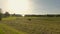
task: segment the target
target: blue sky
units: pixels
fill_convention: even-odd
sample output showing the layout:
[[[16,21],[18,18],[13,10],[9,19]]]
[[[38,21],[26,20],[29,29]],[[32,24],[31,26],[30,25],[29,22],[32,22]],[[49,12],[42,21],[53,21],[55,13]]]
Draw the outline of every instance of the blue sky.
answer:
[[[19,14],[22,14],[25,13],[25,14],[60,14],[60,0],[29,0],[29,2],[28,2],[28,0],[25,1],[25,0],[0,0],[0,7],[3,8],[3,10],[7,11],[7,10],[10,10],[8,12],[10,12],[10,13],[19,13]],[[29,4],[29,2],[31,3],[31,7],[29,7],[29,5],[26,4]],[[21,9],[21,8],[24,8],[24,9]],[[16,11],[13,11],[13,10],[16,10]],[[28,11],[26,11],[28,9]],[[23,10],[25,10],[24,12]],[[22,6],[25,5],[25,6]],[[20,7],[22,7],[20,8]],[[21,2],[21,3],[20,2]],[[26,2],[27,2],[27,3]],[[27,6],[28,6],[28,7]],[[26,7],[27,7],[27,8]],[[26,9],[26,10],[25,9]]]
[[[40,13],[47,14],[60,14],[60,0],[33,0],[35,6],[34,9],[35,7],[34,11],[35,13],[39,13],[40,15]]]

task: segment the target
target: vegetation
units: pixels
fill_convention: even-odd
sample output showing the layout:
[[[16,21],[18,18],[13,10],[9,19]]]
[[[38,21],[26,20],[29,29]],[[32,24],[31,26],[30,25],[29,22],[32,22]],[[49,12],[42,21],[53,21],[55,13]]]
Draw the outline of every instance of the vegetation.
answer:
[[[60,17],[60,14],[47,14],[45,15],[25,15],[25,17]]]
[[[60,34],[60,17],[9,17],[7,18],[3,18],[3,19],[0,23],[0,33],[3,34],[18,34],[16,33],[21,34]],[[31,21],[28,20],[32,19],[31,20]]]
[[[5,24],[0,23],[0,34],[28,34],[23,32],[21,31],[19,31]]]
[[[1,8],[0,10],[0,34],[60,34],[60,15],[53,15],[47,14],[49,15],[25,15],[23,18],[21,15],[17,14],[9,14],[9,12],[5,12],[3,15]]]
[[[2,19],[2,9],[0,9],[0,22]]]
[[[10,16],[9,12],[5,12],[4,15],[4,17],[9,17]]]

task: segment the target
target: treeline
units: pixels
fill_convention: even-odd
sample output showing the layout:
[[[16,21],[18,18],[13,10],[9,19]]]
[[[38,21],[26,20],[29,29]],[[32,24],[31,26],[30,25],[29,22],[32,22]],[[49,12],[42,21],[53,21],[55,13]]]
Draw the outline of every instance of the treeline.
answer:
[[[18,14],[11,14],[8,12],[4,12],[6,13],[2,13],[1,16],[1,17],[6,18],[11,16],[12,17],[22,17],[22,15]]]
[[[8,12],[2,13],[2,9],[0,9],[0,20],[1,22],[2,18],[6,18],[11,16],[18,17],[22,17],[22,15],[18,14],[13,13],[15,14],[11,14]],[[45,15],[24,15],[24,17],[60,17],[60,14],[47,14]]]
[[[25,17],[60,17],[60,14],[55,15],[51,14],[46,14],[48,15],[25,15]]]
[[[0,20],[1,22],[2,18],[6,18],[12,16],[17,17],[21,17],[21,15],[17,14],[10,14],[9,12],[1,13],[3,12],[1,8],[0,9]]]
[[[13,17],[23,17],[19,14],[10,14],[9,12],[5,12],[5,13],[0,12],[0,20],[1,22],[2,18]]]

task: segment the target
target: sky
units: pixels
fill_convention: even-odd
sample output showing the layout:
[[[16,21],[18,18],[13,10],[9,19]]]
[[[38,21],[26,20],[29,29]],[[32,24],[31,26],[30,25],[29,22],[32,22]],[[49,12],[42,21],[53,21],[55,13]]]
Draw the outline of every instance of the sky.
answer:
[[[6,12],[7,11],[11,13],[22,14],[22,15],[27,14],[60,14],[60,0],[0,0],[0,8],[2,8],[3,12]]]

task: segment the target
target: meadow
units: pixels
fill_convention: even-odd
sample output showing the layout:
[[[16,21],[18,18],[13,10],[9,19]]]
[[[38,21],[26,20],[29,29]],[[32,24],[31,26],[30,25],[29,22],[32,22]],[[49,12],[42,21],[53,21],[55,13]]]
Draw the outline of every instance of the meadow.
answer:
[[[1,20],[0,23],[0,34],[60,34],[60,17],[10,17],[6,18],[3,18],[2,22]],[[30,19],[32,20],[29,20]]]

